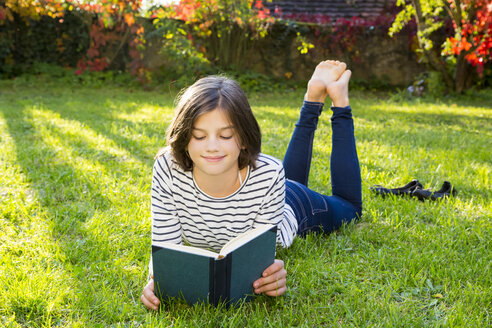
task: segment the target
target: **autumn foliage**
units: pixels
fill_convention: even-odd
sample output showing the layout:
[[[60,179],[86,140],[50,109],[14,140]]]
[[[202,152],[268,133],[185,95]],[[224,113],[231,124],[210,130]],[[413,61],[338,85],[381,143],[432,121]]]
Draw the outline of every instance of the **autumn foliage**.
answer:
[[[456,20],[452,22],[455,32],[455,36],[448,38],[444,52],[448,54],[459,56],[460,54],[464,54],[466,60],[471,64],[476,67],[479,74],[482,75],[484,64],[492,59],[491,50],[492,52],[492,2],[485,0],[480,0],[474,1],[470,0],[466,0],[461,2],[461,11],[467,14],[462,18],[461,22]],[[451,8],[455,10],[459,2],[448,0]]]
[[[57,24],[63,24],[65,16],[70,13],[75,13],[83,19],[90,37],[90,43],[85,53],[80,54],[75,73],[80,74],[87,70],[94,71],[101,71],[113,65],[115,59],[123,50],[127,51],[130,59],[124,68],[144,81],[148,75],[142,63],[142,50],[144,46],[143,28],[137,19],[138,11],[140,7],[141,0],[102,0],[98,1],[52,0],[6,0],[0,7],[0,25],[6,24],[17,19],[23,20],[28,27],[31,22],[47,17],[57,20]],[[65,41],[61,38],[56,41],[61,44]],[[59,50],[63,51],[64,47],[60,45]],[[16,59],[10,58],[11,62]]]
[[[113,59],[125,44],[129,44],[129,53],[131,61],[128,65],[131,73],[140,76],[144,79],[145,73],[142,62],[142,55],[140,50],[143,49],[144,41],[143,35],[144,29],[137,21],[136,16],[137,16],[141,1],[137,0],[103,0],[99,3],[81,4],[81,9],[87,12],[96,13],[96,17],[92,19],[90,31],[91,43],[89,48],[85,56],[79,60],[78,67],[76,73],[80,73],[87,69],[98,71],[108,68]],[[113,48],[112,51],[104,52],[109,47]]]
[[[471,67],[475,67],[478,75],[482,76],[484,65],[492,59],[492,3],[487,0],[398,0],[397,4],[403,8],[397,16],[390,30],[390,36],[396,33],[412,20],[416,21],[418,33],[419,51],[434,70],[440,72],[447,87],[457,92],[461,92],[471,85]],[[451,35],[447,36],[439,48],[434,47],[435,34],[442,30],[447,20],[452,22],[452,30]]]
[[[7,67],[29,65],[36,61],[51,62],[74,69],[76,74],[92,71],[114,70],[131,72],[143,83],[150,81],[150,72],[144,67],[143,56],[147,40],[157,40],[161,50],[158,55],[168,66],[163,69],[164,74],[178,76],[208,74],[210,68],[240,71],[253,64],[251,53],[264,52],[268,56],[267,49],[254,49],[260,45],[274,49],[282,40],[266,39],[267,34],[281,30],[281,38],[292,40],[301,54],[305,55],[315,47],[334,55],[348,57],[354,62],[361,60],[358,43],[361,39],[369,37],[378,29],[387,30],[393,19],[393,14],[363,19],[359,17],[332,19],[325,15],[302,15],[283,14],[278,8],[272,12],[264,5],[267,0],[182,0],[166,6],[154,7],[149,21],[141,18],[141,0],[1,0],[0,5],[0,75],[15,77],[17,73]],[[399,32],[405,26],[417,27],[412,41],[422,60],[434,70],[439,72],[448,88],[460,92],[469,86],[473,70],[482,76],[485,64],[491,60],[492,42],[492,5],[489,0],[396,0],[401,8],[390,30],[392,34]],[[43,24],[50,24],[55,35],[47,35],[53,31],[42,31]],[[144,22],[148,22],[148,30],[144,31]]]
[[[158,28],[168,27],[163,30],[164,38],[171,41],[179,42],[184,47],[186,42],[179,41],[184,36],[190,41],[189,45],[195,49],[205,57],[213,64],[225,69],[242,69],[254,40],[265,38],[274,19],[270,14],[270,10],[265,7],[262,0],[239,0],[235,1],[225,0],[183,0],[165,7],[156,8],[152,14],[154,25]],[[171,28],[167,21],[171,20],[180,22],[179,27]]]

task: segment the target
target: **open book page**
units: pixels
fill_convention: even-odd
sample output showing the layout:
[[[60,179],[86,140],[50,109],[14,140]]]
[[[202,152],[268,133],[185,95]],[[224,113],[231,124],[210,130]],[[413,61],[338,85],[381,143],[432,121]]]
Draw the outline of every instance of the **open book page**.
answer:
[[[177,244],[169,243],[165,243],[165,247],[169,249],[172,249],[188,253],[200,255],[214,258],[218,258],[219,254],[211,251],[195,247],[188,246]]]
[[[223,257],[256,237],[269,230],[274,226],[269,224],[264,226],[258,227],[250,230],[232,239],[223,246],[220,252],[219,257]]]

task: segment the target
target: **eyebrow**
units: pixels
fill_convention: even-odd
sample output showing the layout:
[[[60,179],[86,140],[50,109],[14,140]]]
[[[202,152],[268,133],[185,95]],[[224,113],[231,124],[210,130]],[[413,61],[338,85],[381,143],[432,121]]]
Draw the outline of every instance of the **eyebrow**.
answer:
[[[229,126],[221,128],[217,129],[220,131],[231,129],[234,129],[234,127],[232,126]],[[202,129],[194,127],[193,126],[192,130],[196,130],[206,132],[206,130],[204,129]]]

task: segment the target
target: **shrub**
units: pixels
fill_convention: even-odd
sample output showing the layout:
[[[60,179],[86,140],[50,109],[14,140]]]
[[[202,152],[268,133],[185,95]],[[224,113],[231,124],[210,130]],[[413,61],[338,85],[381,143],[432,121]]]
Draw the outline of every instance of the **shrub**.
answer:
[[[62,21],[58,17],[43,16],[36,18],[23,17],[20,13],[12,12],[9,18],[0,23],[0,75],[4,77],[12,77],[21,74],[30,70],[34,63],[39,62],[44,62],[56,64],[63,66],[74,67],[81,56],[88,49],[89,43],[89,32],[82,20],[81,16],[76,13],[68,12],[64,17]]]
[[[274,20],[269,15],[269,10],[263,6],[262,1],[242,0],[235,1],[225,0],[182,0],[178,4],[165,7],[158,8],[153,11],[154,24],[165,40],[163,47],[168,49],[163,49],[162,54],[175,53],[175,49],[180,49],[183,55],[194,62],[189,65],[193,68],[198,64],[208,64],[205,59],[213,65],[225,69],[241,70],[247,67],[248,59],[252,46],[252,41],[262,39],[267,35],[269,26]],[[170,23],[169,20],[179,21],[183,23]]]
[[[0,43],[2,47],[0,51],[0,74],[10,77],[20,74],[28,70],[34,62],[41,61],[71,67],[78,67],[76,73],[81,74],[84,70],[101,71],[109,68],[119,70],[128,70],[142,81],[146,79],[147,73],[143,66],[142,53],[144,43],[143,36],[143,29],[137,18],[141,0],[123,0],[79,2],[53,0],[33,1],[26,1],[6,0],[0,4]]]

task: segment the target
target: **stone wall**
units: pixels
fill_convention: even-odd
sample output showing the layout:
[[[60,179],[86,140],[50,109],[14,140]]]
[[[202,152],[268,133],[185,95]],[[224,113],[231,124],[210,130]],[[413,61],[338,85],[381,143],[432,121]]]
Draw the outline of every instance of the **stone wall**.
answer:
[[[253,69],[266,74],[272,74],[278,77],[292,74],[292,78],[298,80],[308,80],[313,69],[319,61],[327,59],[337,59],[346,62],[353,73],[353,78],[369,81],[376,79],[382,80],[394,86],[407,86],[413,83],[426,68],[424,64],[419,63],[417,56],[411,49],[408,35],[403,34],[393,38],[379,33],[357,40],[355,47],[350,52],[342,50],[334,52],[329,50],[327,46],[322,44],[314,35],[309,35],[308,40],[314,44],[315,48],[310,50],[307,54],[300,54],[296,44],[294,35],[279,43],[269,39],[263,40],[256,48],[256,53],[252,54]],[[356,52],[358,58],[354,58]]]
[[[417,56],[411,49],[408,35],[402,34],[392,38],[381,32],[375,33],[367,33],[362,37],[358,37],[354,48],[349,52],[332,46],[328,47],[321,42],[313,31],[306,34],[308,40],[316,46],[306,54],[301,54],[297,48],[295,31],[283,31],[281,26],[276,26],[267,38],[256,42],[245,60],[245,67],[261,73],[282,78],[288,77],[295,80],[307,80],[318,62],[327,59],[338,59],[346,62],[353,73],[353,78],[368,81],[376,79],[386,82],[394,86],[407,86],[413,83],[421,73],[425,71],[425,65],[418,62]],[[154,39],[149,44],[144,59],[148,67],[155,71],[159,71],[166,62],[159,53],[161,46],[159,40]],[[327,48],[337,49],[335,53]],[[355,52],[358,58],[354,59]]]

